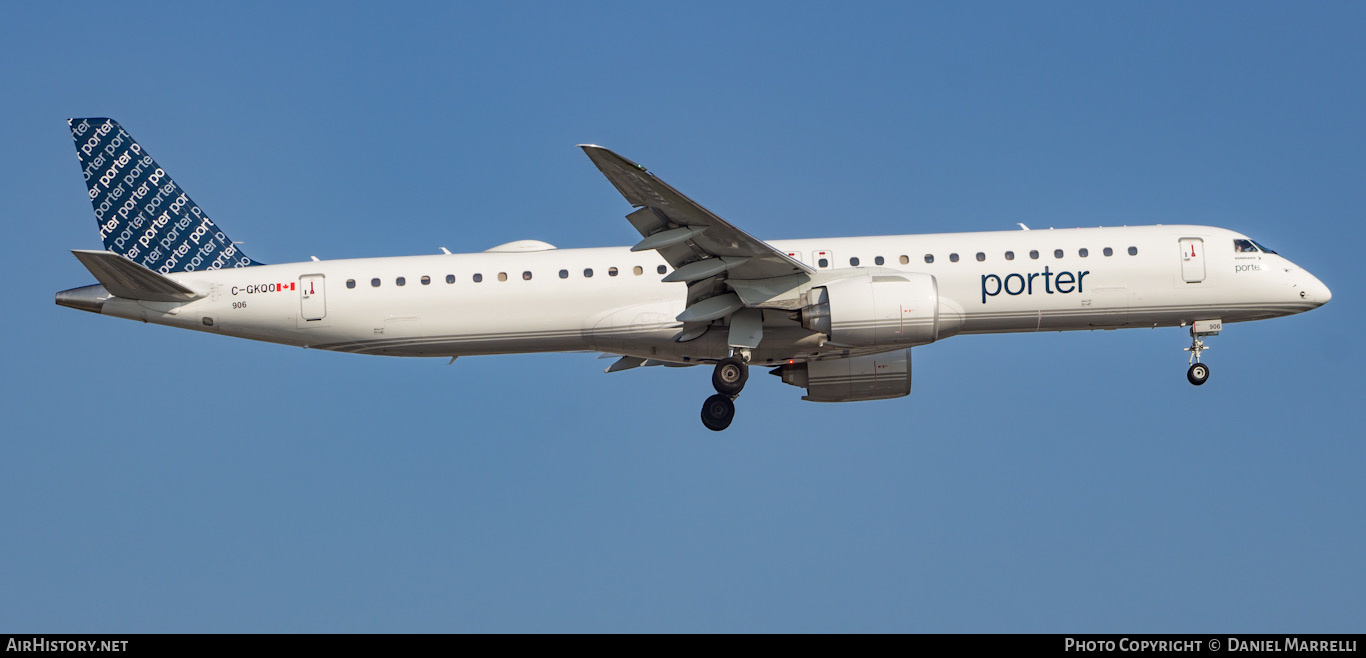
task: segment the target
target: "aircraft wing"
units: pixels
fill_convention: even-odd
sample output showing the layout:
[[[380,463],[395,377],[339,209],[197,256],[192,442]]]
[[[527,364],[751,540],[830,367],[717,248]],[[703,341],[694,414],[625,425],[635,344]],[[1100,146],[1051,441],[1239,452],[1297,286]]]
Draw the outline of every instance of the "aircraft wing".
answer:
[[[673,269],[663,281],[688,283],[687,307],[676,319],[684,324],[675,340],[686,341],[702,336],[715,320],[727,319],[730,346],[756,348],[762,336],[762,315],[758,307],[791,308],[796,298],[789,293],[808,279],[814,270],[715,215],[650,173],[646,168],[607,149],[593,145],[579,145],[629,203],[640,208],[626,217],[644,238],[631,251],[657,250]]]
[[[644,167],[609,150],[595,145],[579,145],[596,166],[632,205],[648,210],[649,214],[633,213],[629,218],[645,239],[632,248],[637,251],[656,249],[675,270],[700,259],[721,257],[727,265],[724,270],[729,278],[750,280],[771,278],[801,273],[811,274],[813,270],[762,241],[748,234],[709,211],[652,174]]]

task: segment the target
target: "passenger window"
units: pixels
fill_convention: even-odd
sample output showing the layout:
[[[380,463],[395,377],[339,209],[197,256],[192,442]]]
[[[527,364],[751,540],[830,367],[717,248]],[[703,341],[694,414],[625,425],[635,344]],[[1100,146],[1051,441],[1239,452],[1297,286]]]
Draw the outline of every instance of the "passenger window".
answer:
[[[665,274],[668,268],[664,265],[659,265],[657,268],[657,273],[661,275]]]
[[[524,271],[522,275],[522,277],[524,281],[528,281],[532,280],[532,273],[529,271]]]
[[[901,255],[899,259],[900,264],[905,265],[909,263],[909,257],[906,255]]]
[[[829,266],[829,261],[825,258],[820,258],[817,265],[821,268],[825,268]]]
[[[507,276],[506,272],[500,272],[498,275],[498,281],[503,282],[507,281]]]
[[[614,277],[618,275],[618,269],[615,267],[609,267],[608,274],[610,277]]]
[[[425,286],[430,284],[431,280],[430,276],[425,275],[420,278],[420,283]]]
[[[976,260],[979,262],[984,262],[986,257],[985,253],[983,252],[978,252],[976,255]]]
[[[349,289],[353,289],[356,287],[356,283],[354,279],[348,279],[346,282],[346,287]]]
[[[849,262],[851,267],[856,267],[860,264],[860,259],[856,257],[851,257]]]
[[[1038,259],[1039,257],[1039,252],[1036,250],[1031,250],[1029,253],[1031,259]]]
[[[407,283],[405,277],[401,277],[401,276],[396,278],[396,285],[399,286],[403,286]]]
[[[559,278],[564,279],[568,278],[569,274],[568,270],[562,268],[559,272]]]
[[[1004,256],[1005,260],[1009,261],[1013,261],[1014,257],[1013,251],[1005,251]]]
[[[880,266],[884,264],[884,258],[881,256],[877,256],[874,261],[875,265],[879,265]]]
[[[950,262],[955,262],[955,263],[959,261],[959,255],[956,253],[950,253],[949,258]]]
[[[482,282],[483,278],[481,273],[477,273],[472,276],[472,278],[473,282],[478,283]]]
[[[931,254],[925,254],[924,259],[925,263],[930,264],[934,263],[934,256]]]
[[[1064,257],[1064,251],[1061,249],[1055,249],[1054,254],[1055,258],[1060,259]]]
[[[583,273],[584,277],[587,278],[591,278],[593,275],[593,270],[590,268],[586,268]]]
[[[1080,249],[1079,250],[1079,256],[1083,258],[1084,258],[1088,257],[1089,253],[1088,249],[1086,248],[1082,248]]]
[[[1130,246],[1127,251],[1130,256],[1136,256],[1138,252],[1136,246]]]
[[[633,266],[633,275],[639,276],[643,274],[643,266]]]
[[[445,278],[446,284],[451,284],[455,283],[456,279],[453,274],[448,274]]]
[[[372,279],[371,283],[372,287],[379,287],[381,284],[381,280],[378,278],[372,278]]]
[[[1240,253],[1254,253],[1258,250],[1251,240],[1243,239],[1234,239],[1234,251]]]
[[[1112,248],[1107,247],[1103,249],[1103,255],[1107,257],[1113,256],[1113,252]]]

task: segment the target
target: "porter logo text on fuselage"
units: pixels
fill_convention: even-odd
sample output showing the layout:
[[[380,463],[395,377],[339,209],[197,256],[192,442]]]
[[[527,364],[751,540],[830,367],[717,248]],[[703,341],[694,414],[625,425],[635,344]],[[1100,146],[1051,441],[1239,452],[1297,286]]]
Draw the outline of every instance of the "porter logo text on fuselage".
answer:
[[[1046,265],[1043,271],[1025,274],[1013,273],[1005,275],[991,274],[981,275],[981,300],[984,305],[989,297],[994,297],[1004,293],[1013,296],[1024,294],[1031,295],[1037,291],[1046,294],[1083,293],[1084,278],[1091,271],[1072,271],[1052,272]]]

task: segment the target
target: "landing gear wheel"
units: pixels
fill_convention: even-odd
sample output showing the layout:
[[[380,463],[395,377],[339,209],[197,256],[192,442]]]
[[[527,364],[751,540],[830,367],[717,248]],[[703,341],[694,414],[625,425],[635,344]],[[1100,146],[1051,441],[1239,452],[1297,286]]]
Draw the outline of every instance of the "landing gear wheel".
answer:
[[[728,395],[717,394],[708,398],[704,403],[701,413],[701,420],[708,429],[715,431],[725,430],[733,421],[735,413],[735,407],[732,400]]]
[[[1200,363],[1196,363],[1189,368],[1187,375],[1188,381],[1192,384],[1198,386],[1204,384],[1208,379],[1211,371],[1207,365]]]
[[[748,375],[748,366],[739,359],[734,357],[729,357],[718,362],[713,373],[712,382],[717,393],[727,396],[737,395],[744,388]]]

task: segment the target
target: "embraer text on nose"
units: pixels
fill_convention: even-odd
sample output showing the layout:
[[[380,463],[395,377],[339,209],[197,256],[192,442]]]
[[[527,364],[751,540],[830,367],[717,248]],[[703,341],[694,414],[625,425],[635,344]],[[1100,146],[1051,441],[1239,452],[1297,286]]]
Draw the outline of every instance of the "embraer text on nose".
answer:
[[[1083,292],[1083,279],[1091,271],[1081,271],[1075,272],[1065,271],[1054,273],[1046,266],[1044,271],[1024,274],[1012,273],[1004,276],[993,274],[982,275],[981,280],[982,304],[986,303],[988,297],[994,297],[1004,292],[1009,295],[1035,294],[1035,278],[1042,278],[1042,292],[1049,294],[1059,293],[1064,294]]]

